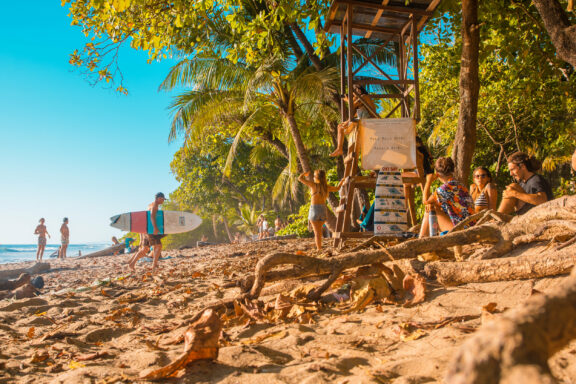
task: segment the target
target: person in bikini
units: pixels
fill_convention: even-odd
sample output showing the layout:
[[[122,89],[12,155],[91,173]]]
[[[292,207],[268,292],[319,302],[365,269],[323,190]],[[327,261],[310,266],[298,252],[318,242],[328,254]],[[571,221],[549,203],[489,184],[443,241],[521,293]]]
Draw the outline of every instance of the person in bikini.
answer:
[[[66,258],[66,253],[69,243],[69,235],[68,218],[65,217],[63,220],[63,224],[62,224],[60,229],[61,237],[61,245],[58,258],[62,258],[62,259]]]
[[[484,167],[478,167],[473,172],[473,179],[474,183],[470,186],[470,194],[474,202],[475,208],[475,212],[478,213],[484,210],[489,209],[497,210],[498,191],[492,182],[492,177],[490,171]]]
[[[312,182],[308,178],[310,172],[307,172],[299,176],[298,180],[302,183],[309,187],[311,195],[311,203],[308,218],[312,226],[315,237],[315,242],[317,250],[322,250],[322,229],[327,217],[327,210],[326,201],[330,192],[337,192],[343,184],[344,180],[343,178],[336,187],[327,184],[326,178],[326,174],[324,170],[316,170],[314,173],[314,178]]]
[[[157,213],[160,207],[160,205],[164,203],[165,197],[163,193],[160,192],[156,194],[154,202],[149,205],[148,209],[150,212],[151,221],[153,228],[153,234],[144,234],[143,242],[139,250],[129,261],[129,266],[130,270],[135,271],[135,266],[138,260],[146,255],[150,251],[150,247],[153,247],[153,260],[152,271],[153,275],[157,271],[158,262],[161,256],[162,248],[162,244],[161,240],[165,235],[160,234],[157,222]]]
[[[362,87],[356,84],[354,87],[355,92],[354,99],[354,105],[356,112],[356,119],[343,122],[338,125],[337,138],[337,149],[328,156],[332,157],[339,156],[343,154],[344,137],[352,132],[357,126],[359,119],[373,118],[377,111],[376,105],[366,90]]]
[[[36,261],[42,261],[43,255],[46,245],[46,234],[50,239],[50,234],[49,234],[45,225],[44,226],[45,220],[46,219],[42,218],[39,221],[39,225],[38,225],[33,233],[38,235],[38,248],[36,256]]]

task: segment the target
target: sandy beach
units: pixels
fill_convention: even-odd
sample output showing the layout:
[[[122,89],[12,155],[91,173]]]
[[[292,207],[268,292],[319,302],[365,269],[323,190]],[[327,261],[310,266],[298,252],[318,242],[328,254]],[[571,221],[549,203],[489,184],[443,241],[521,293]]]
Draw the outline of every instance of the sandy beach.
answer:
[[[144,272],[152,263],[143,261],[137,265],[137,274],[129,276],[126,270],[127,255],[81,260],[50,260],[52,269],[43,275],[46,285],[40,296],[28,299],[0,301],[0,383],[112,383],[137,381],[142,371],[162,367],[175,359],[183,350],[182,336],[194,314],[209,303],[234,297],[240,292],[240,288],[225,288],[231,283],[252,273],[258,260],[271,251],[310,252],[312,239],[297,239],[233,245],[224,245],[164,252],[160,273],[155,277]],[[312,305],[305,309],[306,314],[275,320],[226,315],[220,314],[224,324],[218,358],[215,362],[192,362],[174,383],[425,383],[441,382],[451,357],[464,340],[487,320],[523,302],[536,291],[545,292],[558,284],[563,277],[545,279],[464,285],[455,289],[430,285],[427,300],[410,308],[392,304],[372,303],[359,312],[347,312],[347,302],[323,306]],[[553,357],[551,364],[554,375],[566,383],[576,382],[576,342]],[[260,298],[264,305],[274,305],[278,293],[286,293],[295,287],[313,283],[313,281],[288,281],[268,285]],[[30,263],[0,265],[0,270],[31,266]],[[496,313],[486,314],[482,307],[496,302]],[[538,247],[518,252],[538,252]]]

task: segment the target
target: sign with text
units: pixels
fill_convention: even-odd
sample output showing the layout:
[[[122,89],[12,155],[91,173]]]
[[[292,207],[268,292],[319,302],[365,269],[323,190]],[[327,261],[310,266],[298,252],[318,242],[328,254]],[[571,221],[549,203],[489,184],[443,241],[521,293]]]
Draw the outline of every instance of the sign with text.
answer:
[[[416,168],[416,140],[415,142],[416,123],[414,119],[408,118],[389,118],[387,119],[361,119],[359,124],[360,128],[360,143],[362,155],[362,168],[366,170],[379,170],[383,167],[394,167],[402,169]]]

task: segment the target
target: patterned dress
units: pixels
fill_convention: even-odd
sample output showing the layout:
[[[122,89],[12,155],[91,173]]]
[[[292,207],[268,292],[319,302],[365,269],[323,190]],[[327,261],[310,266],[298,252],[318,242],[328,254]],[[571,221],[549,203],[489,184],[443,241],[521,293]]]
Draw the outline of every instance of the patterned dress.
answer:
[[[461,221],[475,213],[474,202],[466,187],[454,180],[451,180],[441,185],[434,193],[434,196],[441,206],[443,211],[448,215],[453,225],[457,225]]]

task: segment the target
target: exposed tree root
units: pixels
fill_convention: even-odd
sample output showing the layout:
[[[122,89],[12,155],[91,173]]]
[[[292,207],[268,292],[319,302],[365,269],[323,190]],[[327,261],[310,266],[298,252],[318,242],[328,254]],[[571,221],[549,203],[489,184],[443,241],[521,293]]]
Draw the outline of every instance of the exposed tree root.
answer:
[[[572,268],[576,263],[576,251],[573,247],[559,252],[550,252],[528,256],[512,257],[489,260],[479,260],[469,261],[464,264],[455,262],[435,262],[426,264],[423,270],[427,278],[434,278],[444,286],[455,286],[469,283],[538,278],[569,273]]]
[[[511,383],[554,383],[547,361],[553,354],[560,350],[576,337],[576,270],[549,294],[532,296],[522,305],[504,314],[499,319],[489,323],[462,345],[448,369],[445,382],[450,384]]]

